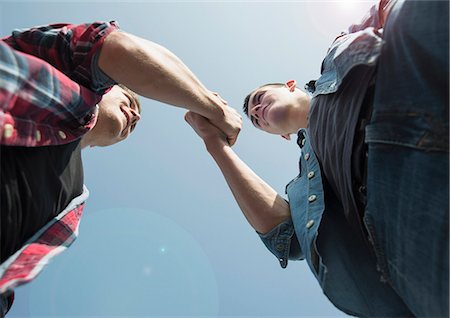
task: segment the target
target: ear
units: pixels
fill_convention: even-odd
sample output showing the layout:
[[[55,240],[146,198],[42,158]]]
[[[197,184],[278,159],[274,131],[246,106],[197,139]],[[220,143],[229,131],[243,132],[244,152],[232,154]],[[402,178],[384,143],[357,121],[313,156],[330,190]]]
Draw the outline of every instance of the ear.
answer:
[[[291,140],[290,135],[291,134],[284,134],[282,135],[281,136],[281,137],[287,140]]]
[[[296,87],[296,81],[294,80],[290,80],[286,82],[285,85],[289,90],[290,92],[294,92]]]

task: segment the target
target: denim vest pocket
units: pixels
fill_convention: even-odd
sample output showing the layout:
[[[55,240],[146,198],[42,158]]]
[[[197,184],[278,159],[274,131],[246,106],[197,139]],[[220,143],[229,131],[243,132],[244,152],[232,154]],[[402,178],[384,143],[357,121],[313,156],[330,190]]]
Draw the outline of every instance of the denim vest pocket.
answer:
[[[375,112],[372,120],[370,124],[366,126],[366,143],[379,143],[396,145],[419,149],[426,151],[439,151],[448,152],[449,138],[449,132],[448,117],[443,118],[440,114],[436,114],[411,111],[399,111],[395,112]]]

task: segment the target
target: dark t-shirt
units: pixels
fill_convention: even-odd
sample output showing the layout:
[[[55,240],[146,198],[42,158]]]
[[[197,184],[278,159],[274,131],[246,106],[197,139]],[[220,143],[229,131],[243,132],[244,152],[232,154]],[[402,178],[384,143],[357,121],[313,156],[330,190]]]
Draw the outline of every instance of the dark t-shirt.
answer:
[[[311,144],[320,163],[324,177],[343,206],[346,217],[352,225],[360,226],[360,218],[364,209],[356,198],[358,189],[363,183],[362,179],[364,166],[363,165],[365,153],[363,149],[364,127],[357,127],[361,125],[360,119],[366,116],[365,112],[370,108],[372,102],[374,67],[364,66],[358,66],[348,73],[336,93],[331,94],[319,95],[312,99],[309,117],[309,125]]]
[[[79,140],[68,144],[55,146],[33,147],[0,146],[0,160],[1,170],[0,179],[1,183],[0,196],[1,220],[0,229],[0,262],[4,261],[16,251],[41,228],[49,221],[65,209],[72,199],[80,195],[83,190],[83,170],[81,158],[81,149]]]

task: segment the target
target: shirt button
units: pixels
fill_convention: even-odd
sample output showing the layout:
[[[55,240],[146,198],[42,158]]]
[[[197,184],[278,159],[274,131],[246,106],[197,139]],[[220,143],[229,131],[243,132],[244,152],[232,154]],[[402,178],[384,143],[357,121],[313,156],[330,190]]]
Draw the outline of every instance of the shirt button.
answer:
[[[306,153],[304,157],[305,160],[308,160],[310,158],[310,154],[308,153]]]
[[[306,228],[309,229],[313,226],[315,222],[314,223],[314,219],[313,221],[312,219],[308,221],[306,225]]]
[[[14,130],[14,128],[12,124],[5,124],[4,126],[4,130],[3,134],[4,138],[11,138],[13,134]]]
[[[310,179],[314,177],[315,173],[312,171],[311,170],[308,174],[308,178]]]
[[[316,199],[316,195],[312,195],[308,197],[308,201],[311,202],[315,201]]]
[[[306,140],[304,137],[301,141],[301,146],[303,147],[305,144]]]
[[[39,130],[36,130],[35,134],[35,138],[37,142],[40,142],[41,140],[41,134]]]
[[[284,246],[283,244],[277,244],[276,246],[276,250],[281,251],[283,250]]]
[[[64,140],[67,138],[66,134],[62,131],[58,131],[59,137]]]

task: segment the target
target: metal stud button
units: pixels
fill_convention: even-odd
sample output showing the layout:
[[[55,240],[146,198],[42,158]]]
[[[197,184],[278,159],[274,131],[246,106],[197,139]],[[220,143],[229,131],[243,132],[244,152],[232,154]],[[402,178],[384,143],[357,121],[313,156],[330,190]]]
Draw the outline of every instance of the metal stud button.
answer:
[[[40,142],[41,140],[41,134],[39,130],[36,130],[35,134],[35,138],[37,142]]]
[[[308,201],[311,202],[315,201],[317,197],[315,196],[317,195],[311,195],[308,197]]]
[[[312,171],[311,170],[308,174],[308,178],[310,179],[314,177],[315,173]]]
[[[65,140],[67,138],[66,134],[62,131],[58,131],[58,133],[61,139]]]
[[[314,219],[313,221],[312,219],[308,221],[306,225],[306,228],[309,229],[313,226],[315,222],[314,223]]]
[[[12,137],[14,130],[14,128],[12,124],[5,124],[4,126],[4,130],[3,134],[4,138],[8,138]]]
[[[305,161],[306,160],[309,160],[310,156],[309,152],[308,154],[307,152],[304,156]]]

